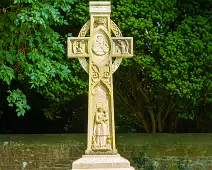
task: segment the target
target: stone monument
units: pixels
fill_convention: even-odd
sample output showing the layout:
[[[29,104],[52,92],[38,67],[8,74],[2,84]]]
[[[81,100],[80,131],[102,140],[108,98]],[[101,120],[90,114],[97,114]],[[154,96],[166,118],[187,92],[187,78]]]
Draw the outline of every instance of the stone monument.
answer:
[[[111,3],[107,1],[90,1],[90,19],[82,28],[78,36],[79,37],[68,37],[67,43],[68,47],[68,58],[78,58],[80,63],[85,71],[89,74],[89,88],[88,111],[88,130],[87,149],[81,158],[73,162],[72,166],[73,170],[81,169],[117,169],[128,170],[133,169],[130,165],[129,161],[121,157],[118,153],[115,144],[114,106],[112,75],[119,66],[123,58],[128,58],[133,56],[133,37],[122,37],[121,32],[115,23],[110,19],[111,7]],[[112,57],[115,57],[115,61],[112,63]],[[88,33],[91,37],[85,37]],[[85,59],[88,58],[89,62]]]

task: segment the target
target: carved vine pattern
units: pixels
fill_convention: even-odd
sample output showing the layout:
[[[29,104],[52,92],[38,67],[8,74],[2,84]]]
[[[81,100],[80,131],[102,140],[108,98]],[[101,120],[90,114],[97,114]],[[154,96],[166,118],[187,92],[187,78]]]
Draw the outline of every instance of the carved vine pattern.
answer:
[[[105,64],[105,66],[100,70],[98,66],[92,61],[92,72],[93,70],[91,80],[91,85],[94,87],[101,81],[107,88],[110,92],[110,69],[109,64],[110,66],[109,62]]]
[[[87,21],[84,25],[80,31],[78,35],[78,37],[85,37],[87,32],[90,28],[90,21]],[[88,61],[87,63],[86,58],[78,58],[80,63],[84,70],[88,73]]]

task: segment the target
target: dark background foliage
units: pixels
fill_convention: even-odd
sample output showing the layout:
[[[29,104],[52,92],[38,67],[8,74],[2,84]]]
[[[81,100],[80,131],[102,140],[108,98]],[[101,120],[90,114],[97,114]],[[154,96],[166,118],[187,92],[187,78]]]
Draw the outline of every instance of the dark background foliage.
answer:
[[[113,0],[111,18],[120,28],[124,36],[134,36],[134,57],[130,59],[124,59],[120,67],[114,75],[114,83],[116,128],[117,132],[211,132],[212,86],[212,54],[212,23],[211,12],[212,4],[211,0],[182,1],[158,0],[123,0],[119,1]],[[77,59],[67,59],[66,52],[66,36],[76,36],[83,25],[89,18],[89,0],[64,0],[60,1],[50,0],[45,1],[25,0],[5,0],[0,2],[0,103],[0,125],[1,133],[50,133],[85,132],[87,124],[87,99],[88,77],[81,67]]]

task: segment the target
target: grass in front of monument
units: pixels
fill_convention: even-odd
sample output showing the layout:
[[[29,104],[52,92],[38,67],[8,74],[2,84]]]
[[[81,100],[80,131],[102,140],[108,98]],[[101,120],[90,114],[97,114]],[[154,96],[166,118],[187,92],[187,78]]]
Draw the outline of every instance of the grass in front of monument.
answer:
[[[117,148],[121,156],[125,157],[130,160],[131,164],[141,169],[143,168],[146,169],[150,168],[154,169],[154,166],[164,166],[163,168],[167,168],[166,166],[170,166],[169,169],[174,169],[173,166],[177,169],[188,168],[187,166],[195,166],[195,167],[207,165],[211,165],[212,169],[212,134],[134,134],[128,133],[130,134],[116,134],[116,140]],[[18,135],[10,134],[6,135],[0,135],[0,145],[15,146],[28,146],[35,147],[46,146],[53,147],[57,145],[68,145],[68,148],[72,146],[82,148],[80,152],[84,152],[83,148],[86,147],[87,140],[86,138],[86,134],[20,134],[16,134]],[[80,151],[78,149],[76,152]]]
[[[6,141],[14,143],[28,144],[32,144],[37,145],[35,144],[41,145],[39,144],[46,145],[54,145],[60,143],[67,143],[75,145],[84,143],[85,145],[86,143],[86,134],[9,134],[5,135],[0,135],[0,143]]]
[[[116,134],[116,142],[119,143],[125,143],[138,144],[142,144],[147,143],[145,144],[160,145],[166,145],[164,144],[172,145],[177,143],[178,144],[202,144],[207,145],[207,144],[211,145],[212,143],[212,134],[202,133],[159,133],[154,134],[140,133],[129,133],[127,134]]]
[[[191,156],[200,155],[199,149],[203,151],[204,156],[212,156],[212,134],[193,134],[195,133],[187,134],[188,133],[182,134],[174,134],[162,133],[158,134],[134,133],[123,134],[119,133],[120,134],[116,134],[116,143],[118,150],[126,152],[131,151],[136,149],[136,152],[146,151],[149,156],[164,156],[168,155],[173,156],[177,156],[185,153],[191,155]],[[87,145],[87,138],[86,134],[8,134],[6,135],[0,135],[0,143],[7,141],[15,144],[15,143],[39,145],[56,145],[61,143],[66,144],[71,144],[75,145],[79,144]],[[205,150],[210,148],[211,147],[210,152],[206,152]]]
[[[190,134],[122,134],[117,134],[117,140],[118,148],[122,148],[121,147],[123,143],[128,144],[129,149],[125,147],[124,150],[128,150],[135,151],[130,156],[134,166],[140,169],[150,170],[161,169],[188,169],[190,170],[197,169],[201,170],[206,169],[212,169],[212,134],[196,134],[192,133]],[[122,153],[125,154],[125,152]]]
[[[144,149],[139,151],[143,151],[146,150],[150,156],[164,156],[164,149],[166,150],[166,154],[170,151],[172,151],[174,157],[174,150],[178,156],[177,152],[187,152],[194,156],[196,154],[191,150],[196,151],[197,148],[204,149],[204,150],[212,146],[212,134],[168,134],[164,133],[160,134],[141,134],[131,133],[127,134],[123,133],[124,134],[116,134],[116,142],[118,150],[123,150],[127,152],[127,150],[138,148],[142,148]],[[14,143],[29,144],[53,145],[61,143],[65,144],[66,143],[75,145],[82,144],[86,145],[87,140],[86,138],[86,134],[9,134],[5,135],[0,135],[0,143],[7,141]],[[212,148],[210,153],[203,152],[205,156],[212,156]],[[180,146],[180,148],[176,149],[177,146]],[[186,149],[189,150],[190,151],[186,151]],[[198,155],[200,154],[198,150]],[[153,150],[153,153],[150,151]],[[163,148],[162,150],[159,148]],[[135,150],[138,151],[140,150]]]
[[[182,134],[174,133],[171,134],[167,133],[149,134],[145,133],[119,133],[117,134],[116,135],[116,142],[119,146],[119,144],[142,145],[161,145],[188,144],[195,144],[212,145],[212,134],[202,133],[186,133]],[[30,144],[33,140],[33,143],[46,144],[54,144],[58,142],[64,142],[85,143],[86,145],[87,138],[86,134],[80,133],[82,134],[2,134],[0,140],[0,142],[7,140],[16,141],[21,141],[26,144]]]

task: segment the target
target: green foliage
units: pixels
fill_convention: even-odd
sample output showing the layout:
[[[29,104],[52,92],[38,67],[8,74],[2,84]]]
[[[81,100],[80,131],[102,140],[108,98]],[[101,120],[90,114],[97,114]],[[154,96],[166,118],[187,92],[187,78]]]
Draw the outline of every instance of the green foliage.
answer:
[[[142,1],[128,1],[122,0],[117,3],[117,7],[113,13],[113,17],[120,27],[120,29],[124,31],[125,35],[134,37],[135,45],[135,54],[134,61],[126,61],[124,65],[131,66],[135,63],[140,69],[142,74],[149,76],[152,84],[156,84],[165,90],[168,90],[171,94],[175,94],[182,98],[191,99],[195,104],[200,100],[205,100],[205,102],[210,102],[212,98],[211,93],[212,81],[211,83],[212,46],[211,42],[212,38],[211,31],[212,33],[210,11],[209,9],[197,9],[192,17],[188,12],[190,7],[198,8],[199,3],[192,2],[187,8],[189,1],[177,3],[177,1],[164,1],[158,0],[153,3],[152,0]]]
[[[59,26],[68,25],[67,19],[65,17],[67,13],[69,13],[75,0],[64,0],[60,1],[50,0],[46,1],[42,0],[16,0],[1,10],[0,17],[0,81],[3,83],[2,88],[5,84],[9,85],[4,90],[9,90],[11,94],[7,97],[10,106],[17,105],[17,116],[24,115],[25,109],[29,109],[25,95],[30,95],[29,90],[34,90],[42,95],[52,102],[60,103],[71,100],[75,96],[86,92],[87,83],[80,76],[82,70],[74,68],[80,65],[74,60],[70,65],[65,52],[64,42],[66,42],[66,38],[62,36],[57,32],[54,29]]]
[[[148,131],[162,131],[168,119],[175,120],[179,117],[187,119],[194,119],[198,108],[202,108],[212,102],[212,76],[211,72],[212,60],[212,35],[211,0],[192,1],[190,0],[183,1],[155,0],[120,0],[122,1],[112,0],[112,20],[118,25],[124,36],[134,36],[134,55],[133,59],[124,59],[121,67],[114,76],[115,82],[115,92],[116,96],[119,100],[117,109],[118,117],[121,123],[131,121]],[[60,28],[65,28],[65,25],[69,24],[73,35],[76,36],[82,26],[89,18],[89,1],[63,0],[58,1],[50,0],[14,0],[14,2],[1,9],[0,18],[0,80],[5,91],[19,90],[28,97],[30,95],[28,91],[36,91],[45,97],[53,103],[51,108],[48,112],[50,118],[56,107],[63,102],[71,100],[74,96],[82,94],[87,91],[87,83],[84,79],[85,74],[81,72],[82,70],[77,60],[71,60],[70,64],[66,58],[64,43],[67,37],[63,37],[56,31]]]
[[[210,9],[211,4],[211,0],[193,1],[189,0],[183,1],[155,0],[157,1],[147,0],[122,0],[120,1],[112,0],[112,14],[111,19],[118,25],[124,36],[132,36],[134,39],[134,57],[131,59],[124,59],[121,65],[114,77],[115,82],[115,94],[119,102],[116,101],[116,106],[118,122],[131,121],[143,128],[148,132],[153,131],[162,131],[168,118],[175,120],[179,117],[186,119],[194,119],[199,106],[203,107],[212,101],[212,76],[211,72],[212,60],[212,33],[212,21]],[[70,19],[75,26],[82,25],[89,19],[88,6],[88,0],[85,0],[75,3],[76,8],[70,10],[75,14]],[[161,127],[155,127],[160,125]]]
[[[207,169],[207,163],[204,164],[204,163],[199,160],[193,160],[186,157],[177,157],[173,156],[169,157],[170,156],[164,156],[161,158],[157,158],[149,157],[143,152],[133,156],[132,158],[135,164],[138,169],[147,170],[153,170],[162,169],[166,170],[171,169],[176,169],[181,170],[186,169]]]
[[[15,105],[17,107],[16,111],[18,116],[24,116],[24,115],[26,111],[26,109],[29,110],[30,108],[31,107],[27,105],[27,102],[26,97],[22,92],[21,90],[17,89],[18,90],[7,91],[9,92],[9,96],[7,98],[9,105],[9,106],[13,107]]]
[[[75,14],[73,15],[71,15],[69,19],[71,20],[74,25],[78,26],[82,26],[90,19],[89,16],[90,18],[89,11],[89,0],[81,0],[83,1],[79,1],[74,4],[77,6],[74,6],[76,7],[71,9],[71,13]]]
[[[212,33],[212,20],[209,7],[211,3],[211,0],[195,1],[166,1],[157,0],[153,2],[152,0],[141,1],[129,0],[115,1],[112,17],[122,31],[125,36],[134,36],[134,58],[131,60],[124,60],[123,66],[127,69],[120,68],[119,74],[121,74],[116,81],[123,84],[125,81],[119,80],[123,77],[128,77],[128,84],[120,85],[116,84],[118,93],[118,97],[122,103],[129,103],[121,106],[125,111],[127,106],[135,119],[140,119],[151,120],[152,124],[156,124],[153,120],[160,122],[159,115],[163,115],[161,120],[166,119],[167,110],[170,110],[172,116],[176,114],[182,118],[193,119],[196,113],[196,109],[203,103],[211,103],[212,99],[212,76],[211,72],[212,68]],[[171,101],[171,110],[167,108]],[[135,122],[142,125],[141,120]],[[129,113],[127,110],[126,114],[128,117]],[[129,101],[135,98],[133,102]],[[141,99],[138,101],[139,95]],[[137,101],[137,104],[132,104]],[[130,110],[129,104],[132,108]],[[131,77],[129,74],[133,74]]]
[[[132,158],[134,162],[138,169],[150,170],[154,170],[157,166],[155,162],[150,159],[146,154],[147,153],[142,152],[136,156],[135,154]]]
[[[12,79],[15,78],[14,71],[14,70],[9,67],[5,66],[7,65],[2,64],[0,68],[0,72],[1,70],[0,75],[0,79],[7,84],[10,85]]]

